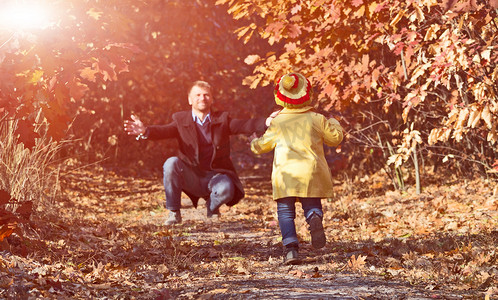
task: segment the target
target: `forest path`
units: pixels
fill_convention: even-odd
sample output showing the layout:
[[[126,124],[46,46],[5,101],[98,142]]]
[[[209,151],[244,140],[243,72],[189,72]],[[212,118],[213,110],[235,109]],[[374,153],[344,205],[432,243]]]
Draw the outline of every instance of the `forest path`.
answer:
[[[458,213],[446,208],[446,215],[451,218],[438,225],[424,219],[427,225],[467,230],[466,234],[438,235],[438,228],[421,228],[412,224],[418,219],[403,221],[406,216],[383,223],[381,218],[402,214],[404,209],[408,215],[425,215],[415,209],[420,206],[412,198],[390,191],[386,195],[396,200],[400,207],[375,194],[358,202],[354,195],[338,196],[336,201],[324,201],[325,216],[324,223],[328,240],[327,245],[321,250],[312,250],[300,205],[296,224],[301,243],[300,255],[303,261],[302,265],[286,266],[282,264],[280,234],[276,214],[276,204],[271,199],[271,184],[267,172],[255,172],[241,176],[246,189],[246,198],[234,207],[221,207],[222,216],[215,220],[207,218],[203,199],[195,209],[188,199],[183,199],[182,224],[169,227],[162,226],[168,212],[163,208],[164,196],[159,178],[142,179],[124,176],[97,167],[62,174],[64,199],[52,205],[53,213],[33,222],[38,226],[23,241],[14,236],[9,240],[11,253],[3,252],[0,263],[0,283],[5,289],[0,296],[32,296],[40,298],[116,299],[399,299],[482,299],[486,290],[493,295],[496,284],[496,265],[498,234],[493,229],[498,221],[495,200],[487,200],[493,193],[492,185],[483,192],[483,198],[472,202],[472,211],[460,206]],[[487,272],[488,276],[480,282],[464,285],[456,279],[469,259],[470,250],[480,259],[477,272]],[[426,215],[433,214],[433,207],[426,207],[438,197],[419,200],[427,202],[419,209],[430,211]],[[483,235],[472,233],[467,227],[478,226]],[[345,193],[346,185],[338,185],[338,193]],[[381,203],[372,210],[371,203]],[[394,232],[397,237],[385,238]],[[466,226],[465,220],[475,220]],[[459,211],[467,211],[462,217]],[[448,199],[446,205],[453,205]]]

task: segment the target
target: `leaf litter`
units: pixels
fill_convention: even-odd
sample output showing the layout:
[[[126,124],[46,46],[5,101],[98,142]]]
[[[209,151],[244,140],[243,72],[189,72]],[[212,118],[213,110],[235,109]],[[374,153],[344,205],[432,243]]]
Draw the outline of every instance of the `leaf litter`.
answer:
[[[377,299],[412,297],[454,299],[497,298],[498,264],[498,201],[495,189],[496,183],[489,180],[459,180],[446,184],[427,185],[422,194],[417,195],[414,190],[373,192],[379,187],[379,178],[372,178],[353,189],[350,182],[335,182],[336,198],[323,200],[325,215],[324,222],[328,243],[324,249],[312,250],[302,213],[298,213],[296,225],[301,242],[300,255],[304,264],[290,267],[282,264],[282,247],[276,212],[276,204],[271,198],[270,172],[259,170],[245,170],[241,175],[247,194],[242,202],[231,208],[223,207],[221,219],[216,220],[206,219],[203,201],[196,210],[187,200],[182,200],[184,224],[168,228],[162,226],[167,214],[163,207],[164,197],[160,178],[136,178],[123,176],[96,166],[68,172],[62,176],[63,196],[56,202],[43,208],[32,216],[32,228],[26,228],[22,239],[14,233],[1,244],[0,269],[0,297],[37,298],[186,299],[276,298],[281,297],[319,298],[342,297]]]

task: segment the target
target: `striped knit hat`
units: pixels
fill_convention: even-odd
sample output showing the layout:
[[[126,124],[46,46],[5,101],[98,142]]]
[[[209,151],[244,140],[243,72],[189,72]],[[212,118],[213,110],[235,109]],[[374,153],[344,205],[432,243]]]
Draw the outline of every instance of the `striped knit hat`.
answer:
[[[311,102],[311,85],[309,81],[306,77],[299,73],[290,73],[282,76],[278,81],[274,90],[275,100],[278,105],[289,108],[298,108],[309,105]]]

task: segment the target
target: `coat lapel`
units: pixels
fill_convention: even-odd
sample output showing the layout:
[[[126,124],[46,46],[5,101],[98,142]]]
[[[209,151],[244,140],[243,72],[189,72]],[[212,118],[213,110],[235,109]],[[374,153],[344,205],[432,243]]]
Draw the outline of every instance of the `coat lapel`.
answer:
[[[212,113],[211,116],[211,134],[212,142],[214,147],[213,158],[216,153],[216,146],[220,144],[220,139],[222,135],[222,120],[217,113]]]
[[[179,127],[179,132],[182,137],[182,140],[187,143],[195,149],[195,157],[197,161],[199,157],[199,149],[198,144],[197,133],[193,119],[189,110],[185,115],[177,120]]]

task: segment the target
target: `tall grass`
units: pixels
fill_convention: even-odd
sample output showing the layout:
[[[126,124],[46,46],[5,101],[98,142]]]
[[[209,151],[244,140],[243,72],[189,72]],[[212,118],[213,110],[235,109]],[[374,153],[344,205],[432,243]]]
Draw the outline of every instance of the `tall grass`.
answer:
[[[33,211],[41,205],[45,207],[50,206],[56,194],[60,189],[59,182],[59,168],[57,159],[58,153],[61,148],[61,143],[55,141],[47,135],[48,124],[42,120],[40,112],[36,118],[35,132],[39,135],[35,142],[35,146],[31,149],[27,149],[21,142],[20,144],[18,135],[15,131],[19,120],[11,119],[4,115],[0,120],[0,188],[10,193],[12,198],[17,199],[18,205],[9,205],[11,209],[27,201],[33,201]]]

